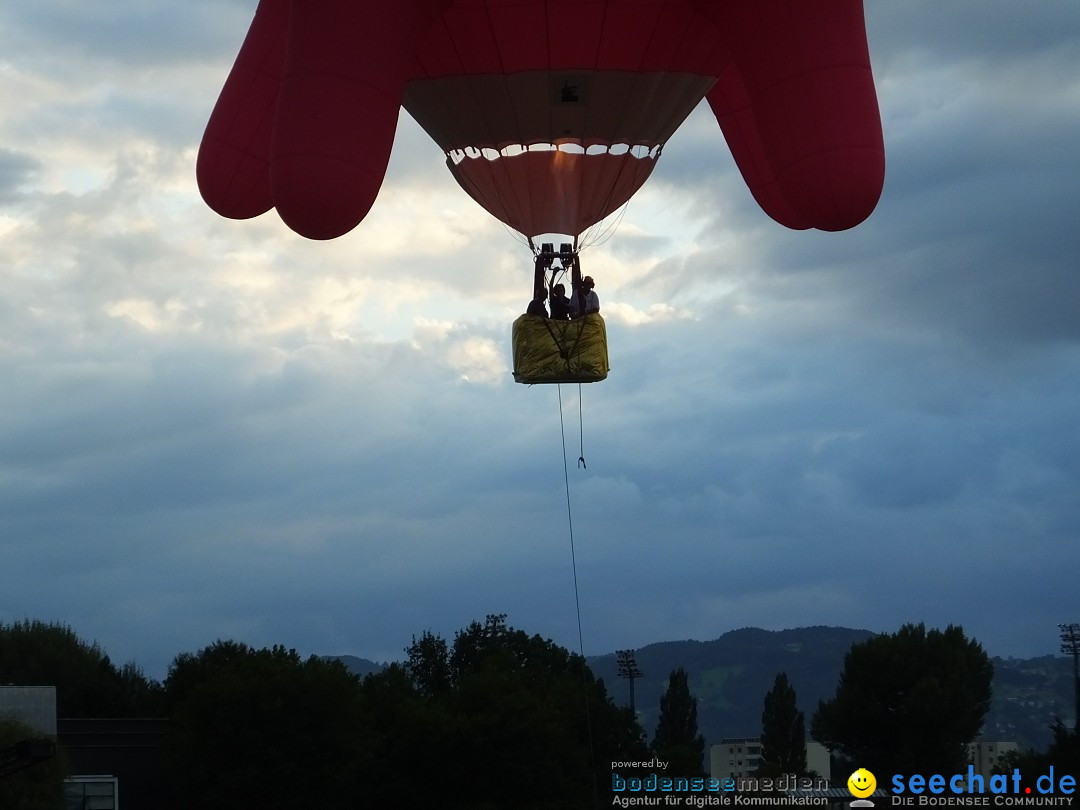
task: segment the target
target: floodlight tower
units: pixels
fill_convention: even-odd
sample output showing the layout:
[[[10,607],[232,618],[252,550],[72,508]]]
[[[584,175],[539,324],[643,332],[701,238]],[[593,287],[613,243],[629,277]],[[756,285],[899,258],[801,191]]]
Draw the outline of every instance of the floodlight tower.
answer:
[[[1074,735],[1080,728],[1080,623],[1059,624],[1061,643],[1061,652],[1071,655],[1073,659],[1074,679]]]
[[[630,706],[632,713],[636,716],[634,684],[635,679],[642,677],[644,673],[638,668],[635,658],[635,654],[633,650],[620,650],[616,652],[618,671],[618,677],[628,679],[630,684]]]

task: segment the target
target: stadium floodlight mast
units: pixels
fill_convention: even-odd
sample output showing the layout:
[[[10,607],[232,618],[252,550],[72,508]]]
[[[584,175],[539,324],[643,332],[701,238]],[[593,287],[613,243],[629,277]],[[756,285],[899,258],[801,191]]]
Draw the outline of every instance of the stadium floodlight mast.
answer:
[[[642,677],[644,673],[639,668],[635,659],[635,654],[633,650],[618,650],[616,654],[618,669],[618,677],[628,679],[630,687],[630,707],[632,712],[636,716],[634,683],[635,679]]]
[[[1073,659],[1074,679],[1074,723],[1073,730],[1075,735],[1080,727],[1080,623],[1059,624],[1061,643],[1061,652],[1071,655]]]

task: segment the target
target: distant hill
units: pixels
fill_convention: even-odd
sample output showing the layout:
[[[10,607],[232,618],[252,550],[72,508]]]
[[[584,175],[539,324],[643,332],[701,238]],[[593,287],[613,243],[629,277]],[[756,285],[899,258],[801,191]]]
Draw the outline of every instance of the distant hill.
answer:
[[[639,720],[651,741],[658,718],[660,697],[666,689],[670,672],[681,666],[687,671],[690,689],[698,700],[698,725],[709,746],[724,737],[760,735],[764,695],[771,689],[777,672],[785,671],[797,694],[799,708],[804,712],[809,733],[810,720],[820,701],[833,697],[845,656],[851,645],[875,635],[871,631],[819,626],[777,631],[748,628],[732,631],[710,642],[683,641],[652,644],[635,651],[635,660],[645,676],[635,681],[635,703]],[[1071,727],[1073,714],[1072,662],[1063,657],[1048,656],[1029,660],[994,658],[993,700],[981,737],[987,739],[1015,741],[1022,746],[1044,751],[1051,741],[1050,725],[1058,715]],[[621,705],[629,705],[629,681],[617,677],[616,656],[612,653],[587,659],[596,676],[603,678],[609,694]]]
[[[1072,664],[1068,658],[1050,655],[1031,659],[994,658],[993,700],[984,725],[983,737],[987,739],[1014,740],[1027,747],[1043,751],[1053,739],[1048,727],[1058,718],[1073,728],[1075,705]]]
[[[384,663],[378,663],[367,659],[349,655],[341,655],[339,656],[321,656],[326,660],[336,660],[342,662],[351,673],[361,677],[365,677],[370,674],[382,671],[387,665]]]
[[[635,651],[635,660],[645,676],[635,682],[635,700],[638,716],[650,739],[656,728],[659,711],[659,698],[667,688],[670,671],[682,666],[687,671],[690,689],[698,700],[698,726],[709,745],[725,737],[760,735],[764,695],[771,689],[777,673],[784,671],[796,691],[799,705],[808,720],[821,699],[833,696],[845,655],[852,645],[873,636],[871,631],[832,627],[811,627],[780,631],[746,628],[729,632],[711,642],[685,641],[656,643]],[[618,678],[615,654],[589,658],[590,667],[602,679],[616,702],[625,705],[629,702],[629,681]]]

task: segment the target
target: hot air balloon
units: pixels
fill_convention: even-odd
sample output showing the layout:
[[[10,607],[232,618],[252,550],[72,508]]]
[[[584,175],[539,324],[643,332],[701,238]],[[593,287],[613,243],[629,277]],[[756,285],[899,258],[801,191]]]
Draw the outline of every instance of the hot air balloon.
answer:
[[[275,207],[287,226],[310,239],[334,239],[355,227],[371,208],[382,182],[402,105],[445,152],[449,169],[462,188],[491,214],[529,239],[535,255],[533,289],[550,289],[557,274],[568,273],[575,288],[580,280],[579,235],[626,203],[649,177],[669,137],[703,98],[707,99],[752,195],[767,214],[790,229],[846,230],[868,217],[878,201],[884,180],[883,141],[860,0],[260,0],[256,16],[207,126],[198,156],[197,175],[201,193],[211,208],[226,217],[249,218]],[[574,349],[604,339],[602,318],[593,315],[598,333],[558,343],[554,371],[519,375],[523,383],[606,377],[606,346],[587,374],[569,357]],[[564,235],[569,241],[536,242],[544,234]],[[553,327],[530,324],[541,337]]]

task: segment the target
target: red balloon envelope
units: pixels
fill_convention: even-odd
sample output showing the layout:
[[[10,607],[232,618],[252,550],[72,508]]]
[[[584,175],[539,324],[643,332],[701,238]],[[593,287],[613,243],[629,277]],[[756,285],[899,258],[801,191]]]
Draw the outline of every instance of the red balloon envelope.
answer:
[[[281,0],[263,0],[206,129],[197,164],[198,185],[209,206],[226,217],[249,218],[275,207],[288,226],[310,238],[327,239],[345,234],[365,217],[381,186],[402,105],[445,151],[449,168],[462,187],[491,214],[525,235],[579,234],[625,203],[648,178],[668,138],[703,97],[707,98],[750,190],[766,213],[790,228],[846,229],[866,219],[878,202],[884,178],[883,140],[866,39],[861,0]]]

